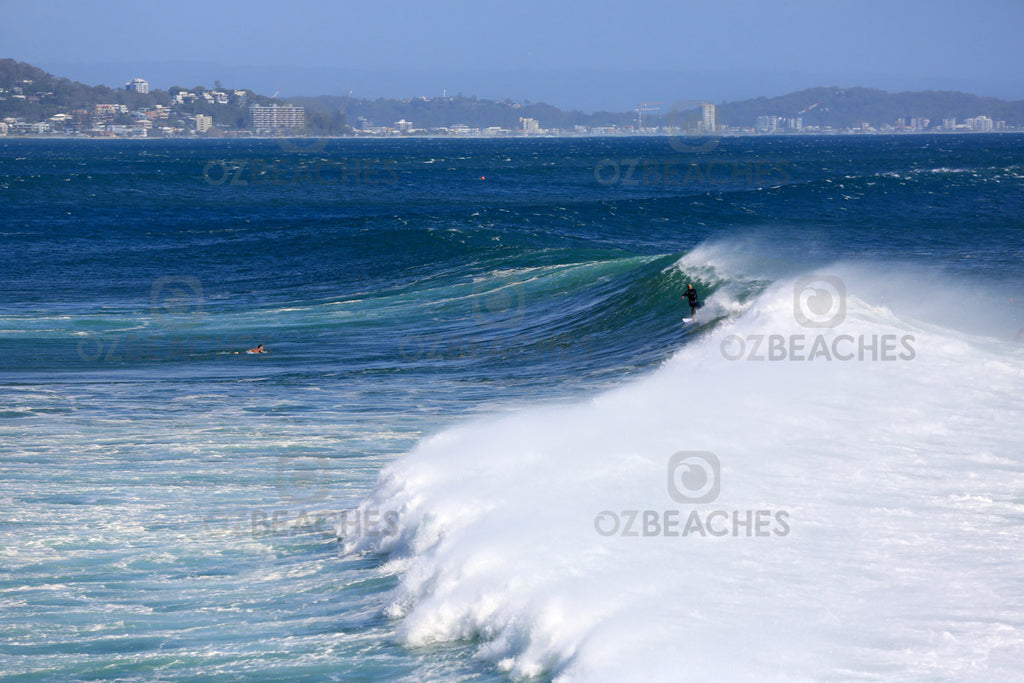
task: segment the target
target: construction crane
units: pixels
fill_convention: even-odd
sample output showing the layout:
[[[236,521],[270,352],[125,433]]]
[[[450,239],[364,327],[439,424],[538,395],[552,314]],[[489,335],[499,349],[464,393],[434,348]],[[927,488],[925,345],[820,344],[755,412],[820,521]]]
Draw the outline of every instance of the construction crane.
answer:
[[[645,126],[648,111],[655,111],[660,108],[652,105],[656,105],[663,104],[663,102],[640,102],[635,110],[638,114],[638,130],[642,131]]]

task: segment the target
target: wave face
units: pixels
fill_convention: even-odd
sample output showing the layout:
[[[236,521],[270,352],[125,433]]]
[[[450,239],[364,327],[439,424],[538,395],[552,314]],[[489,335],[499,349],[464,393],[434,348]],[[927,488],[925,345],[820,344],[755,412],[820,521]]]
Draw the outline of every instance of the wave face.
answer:
[[[550,677],[556,680],[678,680],[681,670],[690,679],[773,680],[1013,679],[1021,661],[1020,586],[1015,577],[1022,540],[1024,465],[1019,397],[1024,388],[1024,350],[1019,343],[952,330],[888,307],[876,294],[892,287],[882,269],[840,262],[826,270],[777,279],[746,305],[715,294],[706,307],[730,313],[647,375],[575,405],[534,407],[442,431],[384,469],[377,490],[356,513],[390,515],[378,534],[352,534],[345,550],[384,553],[383,573],[401,577],[386,613],[401,620],[401,638],[410,645],[478,641],[478,654],[515,678]],[[811,307],[807,299],[834,285],[845,286],[842,311]],[[926,293],[946,284],[908,275],[899,285]],[[692,269],[693,256],[676,265]]]
[[[289,680],[1005,680],[1019,678],[1022,606],[1020,404],[1024,284],[1024,152],[1016,135],[726,139],[692,147],[666,139],[69,141],[0,139],[0,558],[0,672],[31,679],[196,680],[211,677]],[[692,282],[705,302],[693,324],[681,293]]]

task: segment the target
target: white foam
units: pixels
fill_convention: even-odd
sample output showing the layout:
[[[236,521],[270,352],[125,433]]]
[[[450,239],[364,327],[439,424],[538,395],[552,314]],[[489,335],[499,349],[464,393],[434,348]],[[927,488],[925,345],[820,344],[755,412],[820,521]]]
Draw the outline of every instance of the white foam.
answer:
[[[382,570],[402,575],[387,613],[401,622],[401,636],[411,645],[479,639],[479,655],[518,678],[544,674],[559,680],[885,680],[902,679],[1011,680],[1024,656],[1024,586],[1016,579],[1024,536],[1020,493],[1024,484],[1019,396],[1024,395],[1024,347],[925,324],[873,298],[881,286],[871,273],[835,267],[850,283],[843,319],[836,327],[806,328],[794,316],[794,278],[773,283],[741,316],[728,320],[678,352],[656,372],[581,404],[539,407],[468,424],[433,436],[384,470],[377,491],[359,512],[397,511],[397,524],[380,535],[348,533],[345,550],[390,553]],[[723,343],[758,335],[840,342],[910,337],[908,359],[727,360]],[[740,525],[715,519],[727,535],[647,536],[598,533],[609,512],[623,525],[630,510],[653,512],[661,526],[677,510],[680,531],[691,513],[736,512]],[[720,459],[720,494],[709,503],[676,502],[669,493],[669,457],[680,451],[710,451]],[[769,511],[768,536],[746,535],[745,514]]]

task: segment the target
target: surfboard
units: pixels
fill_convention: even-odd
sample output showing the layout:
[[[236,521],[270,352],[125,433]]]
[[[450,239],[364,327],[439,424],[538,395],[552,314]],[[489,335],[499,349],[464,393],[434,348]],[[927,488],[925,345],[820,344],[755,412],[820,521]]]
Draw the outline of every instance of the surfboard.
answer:
[[[686,317],[682,318],[682,322],[687,323],[691,323],[695,319],[691,318],[684,318]]]

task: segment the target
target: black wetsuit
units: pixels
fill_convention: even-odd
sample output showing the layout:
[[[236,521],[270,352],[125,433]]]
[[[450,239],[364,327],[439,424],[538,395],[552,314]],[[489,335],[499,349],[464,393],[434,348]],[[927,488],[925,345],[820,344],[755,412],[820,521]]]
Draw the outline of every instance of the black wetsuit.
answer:
[[[692,315],[700,306],[696,289],[691,289],[686,290],[686,295],[688,299],[691,310]]]

